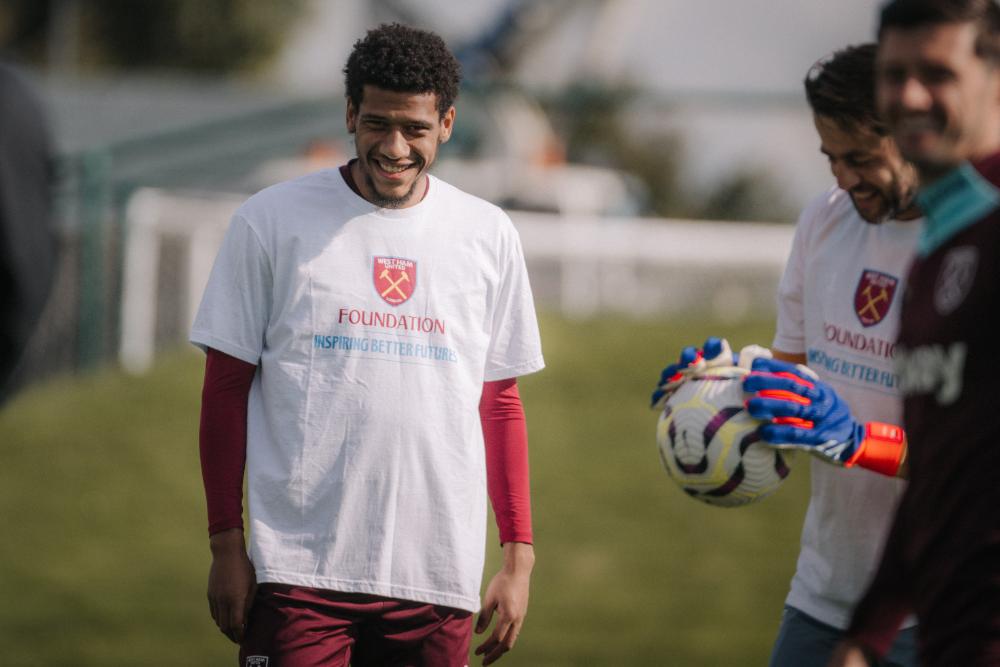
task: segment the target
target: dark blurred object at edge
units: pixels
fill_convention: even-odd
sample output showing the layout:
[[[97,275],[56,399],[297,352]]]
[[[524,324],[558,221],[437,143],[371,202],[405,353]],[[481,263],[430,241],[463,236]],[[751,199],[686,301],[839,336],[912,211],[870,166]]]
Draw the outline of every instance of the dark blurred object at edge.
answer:
[[[47,300],[56,266],[57,244],[51,211],[53,175],[52,145],[41,103],[23,78],[10,66],[0,63],[0,405],[12,391],[12,377]]]

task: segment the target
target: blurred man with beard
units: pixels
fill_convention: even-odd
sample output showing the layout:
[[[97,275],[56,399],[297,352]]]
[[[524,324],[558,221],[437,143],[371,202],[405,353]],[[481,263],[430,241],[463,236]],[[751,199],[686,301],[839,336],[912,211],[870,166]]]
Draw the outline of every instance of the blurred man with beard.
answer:
[[[772,351],[777,361],[757,360],[754,370],[796,373],[779,362],[807,365],[824,385],[848,406],[853,423],[901,423],[901,403],[892,375],[892,351],[898,325],[903,278],[915,250],[920,214],[914,203],[917,182],[915,170],[903,158],[876,115],[873,94],[875,48],[873,44],[846,48],[819,62],[807,75],[805,86],[821,146],[839,186],[813,201],[799,219],[791,255],[779,288],[779,317]],[[862,447],[864,435],[834,456],[821,454],[808,433],[794,434],[792,425],[775,424],[786,433],[768,433],[764,440],[781,445],[798,444],[800,437],[816,456],[811,461],[811,497],[801,538],[801,550],[770,664],[774,667],[823,667],[847,625],[850,612],[872,575],[894,509],[903,489],[905,444],[894,445],[894,463],[886,467],[880,459],[864,456],[850,460]],[[916,666],[912,628],[895,644],[886,665]],[[804,417],[799,412],[783,412],[784,402],[754,416],[779,420]],[[757,375],[744,384],[749,391],[778,390]],[[822,428],[822,419],[809,414],[816,430]],[[758,396],[749,407],[761,411]]]
[[[801,549],[770,661],[771,667],[824,667],[847,626],[852,609],[873,574],[895,505],[904,490],[906,443],[900,428],[902,402],[892,364],[904,274],[914,254],[921,214],[915,205],[916,171],[902,157],[875,110],[874,89],[875,44],[848,47],[816,63],[807,74],[805,86],[823,153],[838,184],[808,204],[798,220],[791,253],[779,287],[777,332],[772,346],[773,359],[756,358],[743,388],[752,395],[747,404],[750,413],[763,421],[761,440],[777,446],[801,448],[815,455],[811,462],[811,497],[801,537]],[[699,366],[725,363],[728,346],[710,338],[701,351],[702,361],[686,364],[700,355],[691,347],[682,352],[680,363],[665,369],[653,401],[655,405]],[[908,627],[897,640],[884,665],[916,666],[914,630]]]

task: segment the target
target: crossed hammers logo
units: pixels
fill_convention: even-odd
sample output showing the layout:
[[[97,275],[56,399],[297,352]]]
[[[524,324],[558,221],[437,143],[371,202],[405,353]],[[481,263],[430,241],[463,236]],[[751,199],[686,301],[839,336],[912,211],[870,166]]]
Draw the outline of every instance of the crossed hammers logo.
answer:
[[[388,294],[394,290],[398,293],[401,298],[405,300],[408,296],[399,286],[400,284],[411,281],[408,274],[405,270],[401,270],[397,279],[394,282],[388,269],[383,269],[379,276],[380,280],[384,280],[390,284],[381,294],[384,299]]]
[[[872,317],[876,320],[881,319],[882,315],[876,307],[880,302],[888,300],[888,291],[883,287],[873,298],[872,293],[872,285],[867,285],[861,294],[867,299],[867,303],[859,312],[860,315],[867,315]]]

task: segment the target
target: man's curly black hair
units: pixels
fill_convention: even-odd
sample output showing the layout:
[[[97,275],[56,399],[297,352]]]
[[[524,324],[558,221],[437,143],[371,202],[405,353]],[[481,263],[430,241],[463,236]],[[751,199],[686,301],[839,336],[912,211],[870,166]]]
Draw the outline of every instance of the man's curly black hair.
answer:
[[[461,67],[440,36],[430,32],[395,23],[381,25],[367,32],[364,38],[355,43],[344,70],[347,97],[356,109],[360,106],[365,84],[396,92],[435,93],[438,111],[443,116],[453,104],[458,92]]]

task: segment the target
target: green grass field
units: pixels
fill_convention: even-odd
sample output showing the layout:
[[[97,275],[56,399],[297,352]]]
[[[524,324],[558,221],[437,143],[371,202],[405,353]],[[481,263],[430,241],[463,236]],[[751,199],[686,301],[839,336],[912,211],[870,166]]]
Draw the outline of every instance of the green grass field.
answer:
[[[520,381],[529,421],[537,562],[528,619],[517,647],[499,665],[736,666],[765,664],[794,564],[809,485],[804,465],[775,496],[756,506],[731,510],[702,506],[675,488],[662,470],[653,441],[655,417],[644,405],[658,371],[683,345],[700,342],[709,333],[728,333],[733,345],[770,342],[772,322],[726,327],[700,319],[640,323],[608,319],[580,322],[545,316],[542,331],[548,369]],[[112,371],[54,382],[25,392],[0,412],[0,511],[4,524],[0,561],[0,664],[47,666],[235,665],[235,648],[217,632],[208,614],[204,590],[209,559],[197,449],[197,425],[203,357],[194,351],[181,350],[165,356],[147,377],[134,378]],[[491,532],[487,576],[498,566],[499,547]]]

